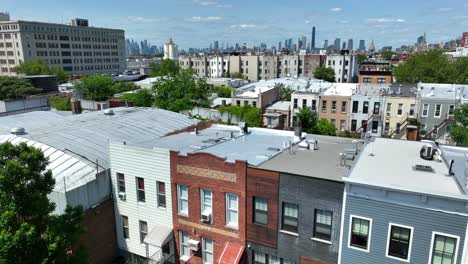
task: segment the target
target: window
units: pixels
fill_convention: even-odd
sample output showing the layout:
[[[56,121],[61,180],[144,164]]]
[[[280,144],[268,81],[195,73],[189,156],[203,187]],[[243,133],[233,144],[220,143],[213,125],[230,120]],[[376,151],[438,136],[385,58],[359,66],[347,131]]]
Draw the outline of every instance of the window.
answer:
[[[353,101],[352,108],[352,113],[358,113],[358,111],[359,101]]]
[[[296,233],[298,233],[298,212],[299,206],[296,204],[289,203],[285,202],[283,202],[282,207],[282,230],[291,232]]]
[[[405,260],[409,262],[411,250],[411,242],[412,232],[413,228],[411,227],[402,226],[393,224],[389,224],[389,228],[387,250],[387,257],[394,258],[402,260]]]
[[[165,208],[166,206],[166,198],[165,183],[163,182],[159,182],[158,180],[157,185],[157,201],[158,207],[162,207]]]
[[[451,117],[453,116],[454,112],[454,105],[449,105],[449,109],[448,116]]]
[[[391,103],[387,103],[386,114],[388,116],[392,115],[391,114],[391,108],[392,104]]]
[[[266,225],[268,224],[268,200],[264,198],[256,197],[254,197],[254,217],[253,222],[257,224],[261,224]]]
[[[369,250],[370,239],[371,229],[371,224],[372,220],[367,218],[352,216],[351,215],[350,226],[349,246],[359,249],[364,250],[368,252]]]
[[[206,189],[201,189],[200,193],[201,199],[201,213],[204,214],[211,214],[212,212],[212,193],[210,190]]]
[[[246,99],[244,102],[244,106],[248,106],[249,104],[249,103]]]
[[[177,185],[178,205],[178,213],[188,215],[189,211],[188,204],[188,189],[186,185]]]
[[[351,122],[351,131],[354,131],[352,132],[356,131],[357,127],[357,121],[356,119],[352,119]]]
[[[306,108],[307,106],[307,99],[303,99],[302,102],[302,108]]]
[[[369,102],[367,101],[366,100],[363,104],[363,108],[362,112],[363,114],[367,114],[368,112],[369,106]]]
[[[432,237],[430,263],[433,264],[451,264],[456,263],[458,247],[458,243],[459,237],[444,234],[436,233],[434,232]]]
[[[316,100],[312,100],[312,109],[313,111],[317,111],[316,107],[316,103],[317,101]]]
[[[241,106],[241,104],[240,100],[237,100],[236,103],[237,106]]]
[[[328,101],[324,100],[322,102],[322,112],[326,112],[327,110],[327,102]]]
[[[298,108],[298,100],[296,97],[293,101],[293,108],[296,109]]]
[[[340,131],[345,131],[346,127],[346,120],[340,120]]]
[[[428,115],[429,108],[429,104],[424,104],[423,107],[422,115],[423,117],[427,117]]]
[[[137,185],[137,198],[138,202],[145,202],[145,194],[144,179],[139,177],[136,177]]]
[[[117,173],[118,189],[119,193],[124,193],[126,192],[125,187],[125,178],[124,174],[120,173]]]
[[[180,249],[180,253],[181,257],[190,257],[189,236],[189,234],[185,232],[180,231],[179,234]]]
[[[441,104],[437,104],[435,107],[434,117],[439,117],[441,116],[441,112],[442,106]]]
[[[206,238],[202,238],[202,251],[203,263],[206,264],[213,264],[213,240]]]
[[[315,209],[315,214],[314,233],[314,237],[317,238],[329,241],[331,240],[332,222],[332,212],[327,210],[325,210]]]
[[[143,221],[139,221],[140,235],[140,243],[143,244],[144,242],[145,237],[147,236],[148,232],[147,222]]]
[[[227,226],[237,228],[238,224],[238,195],[229,193],[226,193],[226,224]]]
[[[415,104],[410,104],[409,116],[414,116],[415,112]]]
[[[336,101],[332,101],[332,112],[336,112],[336,106],[337,102]]]
[[[253,256],[253,263],[256,264],[266,264],[267,262],[267,258],[266,254],[262,253],[263,252],[254,251]]]
[[[342,113],[346,113],[347,102],[346,104],[346,102],[342,102],[341,111]]]
[[[370,77],[364,77],[363,79],[363,83],[371,83],[372,82],[372,78]]]
[[[398,104],[398,106],[397,115],[401,116],[403,112],[403,104]]]
[[[253,100],[252,105],[255,109],[257,107],[257,103],[258,102],[254,101]]]
[[[334,125],[335,125],[336,121],[336,119],[330,119],[330,123]]]
[[[373,114],[378,115],[380,112],[380,102],[374,102],[374,105]]]
[[[129,217],[121,215],[123,216],[121,216],[122,225],[123,235],[124,239],[129,239],[129,227],[128,218]]]
[[[377,83],[386,83],[386,78],[378,78],[377,81]]]

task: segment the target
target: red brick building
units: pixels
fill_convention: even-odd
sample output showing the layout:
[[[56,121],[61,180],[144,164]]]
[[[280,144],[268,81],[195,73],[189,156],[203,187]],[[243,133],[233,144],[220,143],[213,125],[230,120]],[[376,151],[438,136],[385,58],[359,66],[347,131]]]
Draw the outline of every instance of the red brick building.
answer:
[[[463,32],[461,42],[461,46],[464,47],[468,47],[468,32]]]
[[[171,152],[170,162],[171,168],[172,199],[174,203],[173,210],[173,221],[176,246],[176,255],[180,256],[180,263],[203,263],[203,259],[211,263],[246,263],[245,249],[246,241],[246,178],[247,163],[239,160],[234,163],[227,162],[223,159],[207,153],[192,153],[182,157],[178,152]]]

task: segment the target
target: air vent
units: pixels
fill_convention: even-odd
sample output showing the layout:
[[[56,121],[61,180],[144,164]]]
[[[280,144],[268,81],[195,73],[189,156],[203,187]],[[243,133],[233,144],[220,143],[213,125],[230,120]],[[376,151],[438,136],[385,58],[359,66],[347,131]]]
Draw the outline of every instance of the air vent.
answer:
[[[267,150],[270,151],[279,152],[280,150],[280,148],[270,147],[268,147]]]
[[[416,165],[415,164],[414,169],[418,171],[429,172],[434,172],[434,171],[432,167],[427,165]]]

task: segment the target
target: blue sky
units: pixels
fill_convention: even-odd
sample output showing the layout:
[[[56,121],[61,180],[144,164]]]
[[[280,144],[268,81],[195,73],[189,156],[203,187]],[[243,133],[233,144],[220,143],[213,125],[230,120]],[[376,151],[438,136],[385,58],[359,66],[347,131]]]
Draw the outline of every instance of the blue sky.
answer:
[[[313,24],[317,29],[317,45],[322,46],[325,39],[332,41],[336,36],[344,40],[353,37],[355,47],[360,39],[365,39],[368,45],[373,38],[377,47],[388,45],[395,47],[404,44],[413,44],[418,36],[426,32],[428,41],[434,43],[459,37],[463,31],[468,31],[468,1],[454,0],[437,1],[417,0],[348,0],[344,1],[332,0],[198,0],[137,0],[133,1],[107,0],[1,0],[0,10],[10,12],[12,19],[35,20],[62,23],[76,17],[89,19],[92,26],[118,28],[125,29],[127,37],[137,40],[147,39],[153,44],[162,45],[171,36],[181,48],[196,47],[207,47],[215,40],[231,44],[246,42],[249,46],[262,42],[275,45],[287,38],[293,38],[295,43],[299,35],[306,35],[309,42]]]

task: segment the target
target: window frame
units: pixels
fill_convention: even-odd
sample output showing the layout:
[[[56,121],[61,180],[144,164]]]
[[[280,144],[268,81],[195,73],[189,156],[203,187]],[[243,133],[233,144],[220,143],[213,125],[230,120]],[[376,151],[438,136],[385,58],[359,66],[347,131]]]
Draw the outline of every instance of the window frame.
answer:
[[[267,198],[254,196],[253,199],[253,217],[252,222],[255,224],[266,226],[268,225],[268,200]],[[257,199],[262,200],[264,200],[266,203],[266,211],[261,209],[257,209],[256,207],[256,203]],[[258,211],[261,214],[265,214],[266,216],[266,221],[265,223],[259,222],[258,221],[256,216]]]
[[[332,242],[333,223],[333,211],[331,210],[315,208],[314,211],[313,231],[313,239],[322,241],[331,242]],[[319,211],[328,212],[332,213],[331,214],[330,218],[331,222],[329,226],[330,226],[330,239],[328,239],[317,236],[316,232],[317,226],[317,215]],[[321,224],[320,222],[319,224]],[[321,232],[320,234],[322,234]]]
[[[203,214],[205,210],[209,208],[210,206],[210,212],[213,216],[213,192],[209,189],[204,188],[200,188],[200,219],[202,219],[201,214]],[[210,196],[210,200],[211,200],[209,205],[205,202],[205,198],[204,194],[205,192],[209,192]],[[212,221],[212,219],[210,222],[211,225]],[[206,206],[207,208],[205,208]]]
[[[404,104],[400,103],[398,105],[397,112],[397,116],[402,116],[403,114],[404,108]],[[401,105],[401,110],[400,108]]]
[[[177,184],[177,206],[178,204],[177,212],[179,215],[183,215],[188,217],[189,213],[188,198],[189,200],[188,186],[184,184]],[[181,195],[181,187],[185,187],[187,192],[187,197],[185,198],[184,199]],[[186,210],[181,210],[181,202],[182,200],[186,200],[187,204],[187,206]]]
[[[183,258],[183,257],[190,258],[190,244],[189,246],[190,234],[187,232],[183,231],[179,231],[179,243],[180,257]],[[184,252],[183,248],[184,248],[186,247],[188,251],[188,255],[184,255]],[[187,240],[185,244],[184,243],[183,238],[185,234],[187,238]]]
[[[414,233],[414,227],[398,224],[390,222],[388,225],[387,243],[386,248],[385,257],[405,262],[410,263],[412,250],[412,246]],[[401,258],[394,256],[389,255],[390,239],[392,226],[403,228],[410,229],[410,233],[408,249],[408,258],[406,259]]]
[[[140,244],[144,244],[144,240],[148,234],[148,223],[145,221],[139,220],[139,230]],[[142,231],[142,228],[143,224],[142,226],[143,222],[146,226],[146,231]],[[144,237],[142,237],[142,234],[144,234]]]
[[[296,234],[299,234],[299,204],[288,202],[283,201],[281,205],[281,228],[280,230],[284,232]],[[293,205],[295,206],[297,210],[296,225],[296,230],[294,231],[289,230],[284,228],[285,209],[285,205],[288,204]],[[289,216],[287,216],[291,218],[293,217]]]
[[[452,104],[451,105],[450,104],[448,108],[448,112],[447,116],[449,117],[453,117],[454,115],[455,107],[456,106]]]
[[[123,237],[125,240],[129,240],[130,239],[129,226],[129,221],[128,216],[122,215],[120,215],[121,219],[122,227]],[[125,223],[124,219],[126,219],[126,225],[125,225],[124,221]],[[127,230],[127,236],[126,234],[125,230],[126,232]]]
[[[434,118],[440,118],[442,116],[442,112],[443,106],[442,104],[435,104],[434,114]],[[436,115],[436,114],[438,110],[437,111],[437,106],[440,106],[439,113],[439,115]]]
[[[146,201],[145,184],[144,178],[140,177],[136,177],[136,184],[137,198],[137,202],[140,203],[145,203]],[[140,178],[143,182],[143,188],[141,189],[139,185],[139,182]],[[140,195],[142,192],[142,197],[140,197]],[[142,198],[144,199],[141,199]]]
[[[445,233],[433,231],[432,234],[431,239],[430,252],[428,262],[430,264],[432,264],[433,256],[434,252],[434,248],[435,236],[437,235],[452,238],[456,239],[456,243],[454,255],[453,263],[457,263],[459,246],[460,240],[460,236],[453,235]]]
[[[157,207],[160,208],[165,208],[167,207],[166,190],[166,186],[165,182],[159,181],[156,182],[157,190]],[[164,189],[164,193],[161,193],[160,190],[160,184],[162,184]],[[161,197],[162,195],[164,198],[164,205],[162,205],[161,200],[162,200]]]
[[[373,219],[371,218],[355,215],[351,214],[349,220],[348,244],[348,248],[349,248],[365,252],[369,253],[370,251],[371,239],[372,227],[372,223]],[[367,247],[365,250],[364,248],[355,246],[351,244],[352,228],[352,224],[353,218],[369,221],[369,226],[367,242]]]
[[[232,228],[234,229],[238,229],[239,225],[239,196],[238,194],[230,193],[226,193],[225,197],[226,203],[225,201],[226,207],[226,220],[226,227]],[[229,196],[236,197],[237,203],[237,207],[235,210],[228,205],[230,205],[230,201],[228,198]],[[235,224],[232,223],[232,218],[231,220],[228,213],[232,211],[233,212],[235,211],[237,216],[236,219]]]
[[[123,173],[116,172],[118,173],[116,173],[117,183],[118,193],[124,193],[125,195],[126,191],[125,178],[125,174]],[[123,187],[123,191],[121,191],[121,187]],[[120,177],[121,175],[123,178],[122,180]],[[121,185],[123,182],[123,186]]]
[[[421,116],[424,117],[428,117],[429,111],[429,107],[430,107],[428,103],[424,103],[426,104],[423,104]],[[424,108],[427,106],[427,109]],[[426,110],[426,114],[425,112]]]
[[[202,242],[201,240],[202,246],[202,263],[205,264],[214,264],[214,240],[206,237],[202,237]],[[208,251],[205,246],[207,245],[205,244],[207,240],[210,240],[211,242],[211,251]],[[212,255],[211,256],[212,261],[211,262],[207,262],[206,255],[207,253]]]

